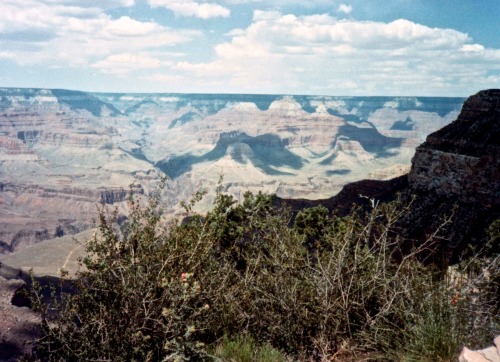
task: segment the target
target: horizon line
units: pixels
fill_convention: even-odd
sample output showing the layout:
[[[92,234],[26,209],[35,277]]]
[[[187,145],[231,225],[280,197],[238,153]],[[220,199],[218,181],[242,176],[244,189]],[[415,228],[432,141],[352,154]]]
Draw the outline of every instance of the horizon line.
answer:
[[[474,93],[467,96],[440,96],[418,95],[339,95],[317,94],[282,93],[254,93],[216,92],[212,93],[204,92],[144,92],[130,91],[126,92],[116,91],[91,91],[78,89],[62,88],[36,87],[26,87],[4,86],[0,86],[0,89],[39,90],[79,92],[91,94],[118,94],[123,95],[127,94],[148,95],[158,94],[181,95],[211,95],[228,96],[232,95],[237,96],[280,96],[284,97],[288,96],[297,97],[331,97],[354,98],[392,98],[396,97],[417,98],[467,98],[474,94],[488,89],[482,89]],[[496,88],[487,88],[491,90]]]

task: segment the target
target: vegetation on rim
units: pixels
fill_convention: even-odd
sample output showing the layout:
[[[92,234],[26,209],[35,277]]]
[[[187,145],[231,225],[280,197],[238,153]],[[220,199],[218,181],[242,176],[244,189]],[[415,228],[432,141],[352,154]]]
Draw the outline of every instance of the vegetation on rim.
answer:
[[[131,214],[120,227],[116,222],[116,212],[100,209],[99,233],[86,244],[88,256],[81,261],[86,271],[81,271],[74,282],[75,293],[63,293],[47,304],[43,301],[42,290],[35,284],[31,297],[35,309],[42,313],[44,337],[39,340],[38,359],[54,361],[165,361],[210,360],[236,361],[305,360],[317,361],[344,360],[368,353],[371,359],[447,361],[456,356],[461,345],[477,346],[490,341],[493,333],[498,333],[500,265],[498,255],[469,259],[445,276],[422,264],[418,257],[422,251],[432,249],[436,234],[430,236],[428,241],[410,253],[403,253],[396,223],[411,207],[398,201],[380,205],[374,202],[372,210],[364,216],[354,211],[349,217],[332,216],[322,207],[304,210],[297,215],[292,225],[290,210],[272,208],[272,196],[247,193],[241,205],[218,188],[213,210],[203,216],[193,212],[192,207],[202,194],[197,194],[185,208],[189,217],[183,223],[173,222],[165,226],[162,221],[161,189],[144,203],[139,195],[130,195]],[[499,243],[497,224],[490,229],[490,242]]]

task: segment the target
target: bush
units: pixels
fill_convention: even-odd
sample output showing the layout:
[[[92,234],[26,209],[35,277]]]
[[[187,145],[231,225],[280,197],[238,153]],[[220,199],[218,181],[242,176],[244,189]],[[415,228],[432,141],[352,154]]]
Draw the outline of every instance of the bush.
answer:
[[[44,320],[45,337],[40,341],[40,352],[50,360],[116,360],[159,361],[166,357],[170,360],[181,360],[185,358],[201,359],[204,354],[204,346],[199,340],[199,329],[209,309],[196,273],[205,266],[209,247],[194,235],[195,230],[174,227],[175,232],[169,235],[166,229],[159,227],[161,212],[157,197],[152,197],[148,205],[143,208],[135,197],[130,197],[131,214],[120,230],[115,223],[116,212],[109,219],[105,210],[100,210],[100,234],[87,242],[88,255],[82,262],[86,270],[79,273],[74,285],[77,294],[63,294],[60,301],[41,309]]]
[[[500,261],[498,257],[482,259],[475,257],[448,269],[445,279],[435,280],[427,280],[417,295],[415,292],[416,301],[408,317],[404,331],[403,345],[399,350],[404,354],[404,360],[413,361],[455,361],[460,350],[465,345],[472,348],[483,348],[491,342],[491,338],[499,333],[500,321],[498,311],[498,291],[500,271]],[[481,270],[476,269],[480,263]]]
[[[230,339],[225,335],[222,340],[215,348],[214,355],[214,359],[226,362],[286,362],[287,358],[283,353],[267,344],[260,346],[256,343],[252,337],[246,334],[235,336],[235,339]]]
[[[476,292],[477,288],[491,289],[491,280],[498,277],[498,259],[490,260],[488,276],[476,276],[458,284],[451,283],[420,263],[417,257],[422,250],[431,247],[432,239],[409,253],[403,253],[395,223],[411,208],[398,202],[382,205],[375,204],[366,216],[332,217],[321,207],[298,214],[294,227],[290,225],[291,215],[289,210],[272,208],[272,196],[245,194],[243,203],[238,204],[218,188],[213,210],[203,216],[192,213],[191,204],[185,206],[190,217],[182,223],[163,223],[159,192],[143,203],[139,196],[130,196],[130,214],[121,228],[116,225],[116,214],[100,209],[100,233],[87,243],[88,255],[82,262],[86,270],[79,273],[74,283],[75,293],[63,293],[50,304],[42,303],[37,287],[33,294],[34,306],[42,312],[44,336],[39,342],[40,355],[47,360],[181,361],[186,360],[209,360],[215,358],[209,352],[218,344],[219,357],[231,359],[228,354],[240,354],[240,359],[269,360],[269,356],[284,357],[282,351],[293,358],[331,359],[340,353],[375,352],[384,358],[410,359],[418,355],[437,359],[452,356],[461,344],[473,341],[480,323],[484,335],[498,327],[492,300]]]

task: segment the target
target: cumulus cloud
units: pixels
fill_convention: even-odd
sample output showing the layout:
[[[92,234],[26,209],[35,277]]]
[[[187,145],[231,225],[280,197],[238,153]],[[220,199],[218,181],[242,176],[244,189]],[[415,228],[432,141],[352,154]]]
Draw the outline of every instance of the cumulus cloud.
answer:
[[[460,49],[461,51],[466,52],[480,52],[484,50],[485,49],[483,45],[479,44],[464,44]]]
[[[112,8],[124,6],[130,6],[134,4],[134,0],[111,0],[107,1],[95,0],[44,0],[40,1],[32,0],[0,0],[0,7],[1,11],[0,22],[0,31],[5,32],[15,31],[19,29],[27,30],[32,29],[52,29],[64,23],[64,19],[69,18],[91,19],[102,15],[105,10]]]
[[[77,7],[83,8],[88,7],[92,8],[109,9],[119,7],[129,7],[135,4],[135,0],[108,0],[104,1],[100,0],[40,0],[44,3],[50,5],[59,5]]]
[[[93,64],[92,67],[99,69],[101,72],[111,74],[119,74],[117,75],[128,74],[131,70],[144,69],[153,69],[172,64],[171,62],[162,60],[146,53],[142,53],[138,54],[134,53],[121,53],[110,55],[104,59]]]
[[[49,67],[93,67],[109,73],[113,64],[117,66],[116,74],[125,73],[127,66],[129,70],[144,68],[151,68],[152,64],[156,64],[153,58],[145,56],[153,50],[189,41],[199,36],[199,32],[191,30],[177,30],[168,28],[153,21],[139,21],[127,16],[114,18],[104,13],[102,8],[95,7],[78,7],[68,0],[48,0],[42,1],[26,0],[22,2],[15,0],[0,0],[1,15],[0,20],[0,30],[3,34],[1,58],[9,59],[24,65],[40,64]],[[166,64],[172,54],[162,49],[154,57],[160,60],[160,64]],[[123,0],[114,0],[109,3],[123,6],[133,4],[133,1]],[[89,1],[97,7],[101,2]],[[133,57],[129,55],[134,52],[139,55]]]
[[[352,7],[351,5],[344,4],[340,4],[337,10],[337,12],[343,13],[345,14],[349,14],[351,13],[353,8]]]
[[[185,61],[177,64],[177,70],[206,84],[207,78],[224,84],[228,91],[239,92],[254,92],[330,94],[420,94],[424,95],[466,93],[473,83],[480,88],[492,80],[486,69],[500,69],[500,51],[473,44],[467,34],[451,29],[432,28],[403,19],[396,20],[388,23],[381,22],[350,20],[340,20],[328,15],[299,16],[275,12],[255,11],[251,26],[231,33],[230,41],[219,44],[215,49],[217,57],[214,61],[206,63],[190,63]]]
[[[158,24],[151,22],[142,22],[132,19],[127,16],[123,16],[118,19],[109,22],[106,27],[110,34],[120,36],[141,36],[153,33],[161,29]]]
[[[252,3],[258,3],[264,1],[262,0],[224,0],[225,3],[233,5],[239,4]]]
[[[153,7],[163,7],[168,9],[178,16],[196,17],[204,19],[219,17],[229,17],[231,13],[229,9],[220,5],[212,3],[202,3],[191,0],[148,0],[148,3]]]
[[[107,81],[112,80],[148,91],[168,89],[172,91],[327,94],[352,95],[386,94],[403,95],[464,95],[483,88],[497,86],[500,81],[500,50],[488,48],[474,41],[465,33],[451,29],[433,28],[404,19],[389,22],[361,21],[352,18],[340,20],[335,16],[307,11],[307,15],[288,14],[276,9],[296,8],[312,3],[301,0],[267,0],[261,4],[256,0],[147,0],[150,5],[170,9],[179,16],[188,16],[206,19],[230,16],[229,6],[253,2],[254,6],[241,6],[246,12],[249,7],[268,7],[274,11],[256,10],[246,24],[238,22],[238,28],[228,31],[220,39],[214,22],[215,36],[190,29],[173,29],[154,20],[137,19],[122,10],[107,12],[112,8],[134,6],[134,0],[0,0],[0,65],[34,74],[41,69],[62,69],[73,74],[104,74]],[[348,5],[332,0],[316,0],[314,4],[322,3],[329,8],[347,14],[353,10]],[[194,52],[188,43],[199,39]],[[213,46],[213,39],[225,40]],[[15,85],[17,75],[13,75],[11,83]]]

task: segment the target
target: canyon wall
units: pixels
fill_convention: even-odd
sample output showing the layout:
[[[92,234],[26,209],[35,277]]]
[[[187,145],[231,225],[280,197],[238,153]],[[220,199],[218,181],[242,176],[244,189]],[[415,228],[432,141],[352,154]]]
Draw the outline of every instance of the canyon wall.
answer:
[[[0,253],[10,252],[47,238],[79,232],[92,226],[98,205],[103,202],[126,213],[126,200],[131,184],[141,184],[137,192],[147,194],[157,186],[162,173],[170,176],[166,189],[165,201],[173,216],[180,210],[179,203],[188,199],[197,191],[209,191],[198,207],[205,211],[211,205],[215,188],[222,174],[222,189],[239,198],[246,190],[275,193],[282,197],[318,199],[334,195],[347,183],[367,178],[387,179],[407,172],[416,146],[430,133],[444,126],[457,117],[463,102],[461,98],[286,96],[280,95],[126,94],[92,93],[62,90],[0,88]]]

